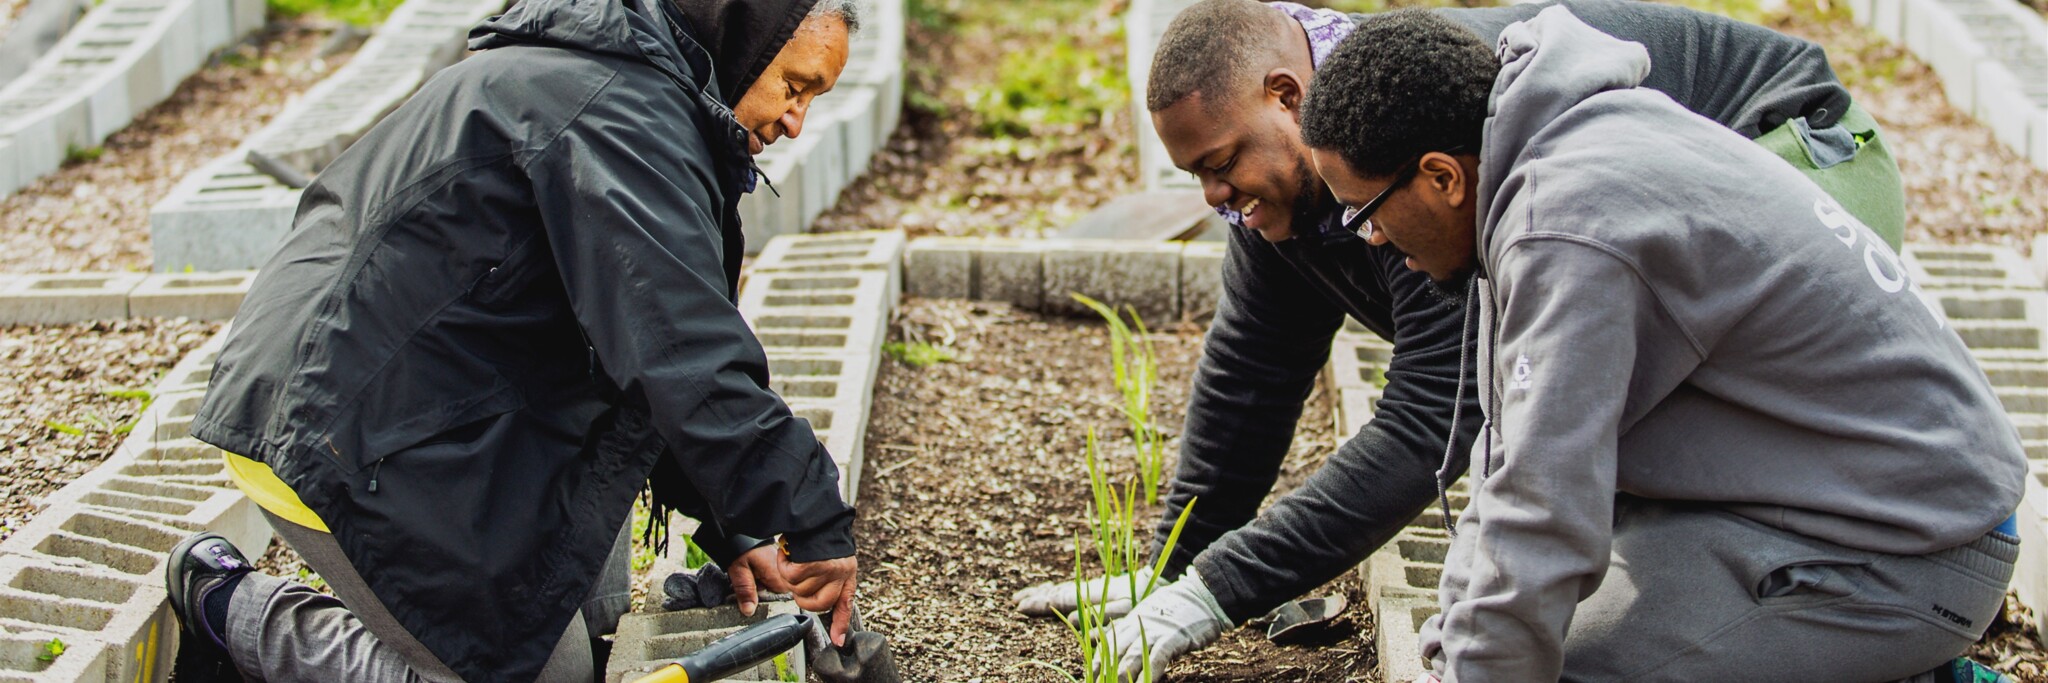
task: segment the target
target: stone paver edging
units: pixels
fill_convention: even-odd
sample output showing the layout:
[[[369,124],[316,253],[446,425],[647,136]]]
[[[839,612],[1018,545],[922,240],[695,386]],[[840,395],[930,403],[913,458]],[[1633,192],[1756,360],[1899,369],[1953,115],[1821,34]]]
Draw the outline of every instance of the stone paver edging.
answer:
[[[1173,17],[1187,7],[1195,4],[1195,0],[1133,0],[1125,19],[1127,58],[1126,68],[1132,95],[1132,115],[1138,147],[1140,166],[1140,178],[1146,190],[1199,189],[1199,185],[1193,176],[1176,168],[1171,161],[1151,122],[1151,115],[1145,103],[1147,81],[1157,44]]]
[[[183,317],[198,320],[224,320],[233,316],[254,278],[255,271],[204,273],[170,273],[151,275],[135,273],[88,273],[24,275],[0,275],[0,324],[56,324],[135,317]]]
[[[2038,167],[2048,170],[2048,25],[2039,14],[2008,0],[1849,0],[1856,21],[1914,52],[1941,77],[1950,104],[1983,122],[1999,140]]]
[[[59,168],[72,149],[95,147],[138,115],[171,95],[184,78],[203,66],[210,54],[262,25],[265,4],[260,0],[107,0],[96,7],[55,46],[0,91],[0,198]]]

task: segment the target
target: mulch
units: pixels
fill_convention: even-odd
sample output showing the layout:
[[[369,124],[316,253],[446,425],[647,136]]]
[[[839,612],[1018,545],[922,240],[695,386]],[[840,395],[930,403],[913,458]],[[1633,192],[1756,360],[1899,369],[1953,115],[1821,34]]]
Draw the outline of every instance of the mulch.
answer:
[[[173,95],[107,139],[96,159],[76,160],[0,201],[0,273],[139,271],[151,269],[149,209],[189,173],[231,150],[259,129],[291,99],[341,66],[353,53],[353,46],[322,59],[317,54],[333,30],[309,24],[274,22],[249,40],[225,51],[204,69],[185,80]]]
[[[1074,538],[1086,530],[1088,489],[1082,451],[1088,429],[1097,433],[1114,482],[1135,477],[1127,425],[1117,410],[1104,327],[1100,321],[1046,317],[1000,304],[907,298],[893,327],[892,338],[940,343],[958,355],[954,361],[918,368],[888,359],[879,374],[866,445],[856,527],[863,572],[860,602],[867,625],[888,635],[897,661],[911,681],[1064,681],[1049,667],[1078,672],[1078,649],[1062,622],[1019,616],[1009,596],[1020,587],[1072,576]],[[1356,613],[1331,648],[1280,647],[1244,631],[1172,668],[1173,680],[1360,680],[1372,670],[1369,619]],[[1181,423],[1201,336],[1198,326],[1177,325],[1155,334],[1160,370],[1154,418],[1176,430]],[[1298,485],[1336,446],[1330,403],[1319,389],[1311,400],[1284,470],[1280,491]],[[1357,576],[1348,576],[1326,589],[1347,591],[1353,604],[1364,604]],[[1140,517],[1147,529],[1159,513],[1149,506]]]
[[[112,453],[125,436],[119,428],[132,422],[147,400],[126,395],[110,395],[135,390],[149,390],[175,363],[220,329],[220,324],[176,319],[139,319],[64,325],[25,325],[0,327],[0,371],[9,381],[0,382],[0,541],[44,508],[43,498],[93,468]]]

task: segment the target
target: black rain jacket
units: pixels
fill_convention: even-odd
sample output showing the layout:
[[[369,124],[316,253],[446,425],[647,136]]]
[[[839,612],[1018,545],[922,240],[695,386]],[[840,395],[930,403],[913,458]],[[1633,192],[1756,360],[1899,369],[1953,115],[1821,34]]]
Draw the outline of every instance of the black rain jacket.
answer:
[[[655,5],[653,0],[526,0],[471,32],[475,56],[442,72],[324,171],[305,192],[292,231],[255,281],[217,364],[192,432],[202,440],[268,464],[327,523],[348,559],[398,621],[450,667],[470,681],[531,681],[589,592],[639,491],[651,484],[656,501],[706,521],[698,537],[716,555],[727,537],[785,535],[793,560],[810,561],[852,555],[852,511],[840,498],[836,468],[808,425],[768,389],[767,357],[734,305],[741,242],[736,207],[752,165],[709,54],[693,36],[719,33],[743,89],[780,48],[815,0],[755,1],[747,23],[716,27],[724,2]]]
[[[1334,579],[1363,561],[1436,499],[1436,470],[1446,468],[1448,482],[1462,475],[1481,420],[1476,389],[1468,386],[1459,423],[1452,429],[1453,401],[1464,347],[1462,298],[1434,289],[1425,275],[1407,269],[1397,248],[1371,246],[1342,228],[1339,212],[1331,212],[1277,245],[1243,229],[1230,229],[1221,297],[1198,364],[1188,405],[1180,461],[1151,548],[1155,558],[1188,500],[1199,499],[1165,568],[1169,577],[1195,566],[1231,621],[1239,624]],[[1819,46],[1768,29],[1681,8],[1627,0],[1571,0],[1567,3],[1579,18],[1611,35],[1646,45],[1653,65],[1644,86],[1664,92],[1689,109],[1754,139],[1793,117],[1806,116],[1817,126],[1831,125],[1846,111],[1850,100]],[[1334,336],[1347,314],[1394,345],[1376,414],[1296,490],[1259,511],[1275,483],[1315,377],[1326,363]],[[1550,3],[1487,8],[1434,10],[1495,42],[1505,25],[1532,17]],[[1445,463],[1447,434],[1458,438]]]

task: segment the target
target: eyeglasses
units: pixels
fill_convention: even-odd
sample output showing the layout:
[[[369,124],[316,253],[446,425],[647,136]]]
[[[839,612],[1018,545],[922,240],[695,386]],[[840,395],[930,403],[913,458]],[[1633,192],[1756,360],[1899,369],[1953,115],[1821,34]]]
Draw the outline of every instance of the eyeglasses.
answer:
[[[1396,174],[1394,181],[1380,193],[1363,205],[1353,207],[1347,206],[1342,214],[1342,226],[1345,231],[1357,234],[1363,238],[1370,238],[1375,230],[1370,218],[1390,197],[1394,192],[1412,180],[1419,172],[1419,163],[1422,155],[1418,155],[1415,159],[1404,165]],[[1444,150],[1444,154],[1456,154],[1462,150],[1463,145],[1457,145]]]

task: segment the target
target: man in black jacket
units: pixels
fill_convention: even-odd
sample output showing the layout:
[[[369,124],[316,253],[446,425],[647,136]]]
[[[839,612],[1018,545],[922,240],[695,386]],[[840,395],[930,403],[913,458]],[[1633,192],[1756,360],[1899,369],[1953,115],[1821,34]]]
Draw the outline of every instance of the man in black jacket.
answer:
[[[794,593],[801,608],[835,612],[834,639],[843,637],[856,581],[851,508],[842,501],[836,468],[811,430],[768,387],[766,356],[734,305],[742,248],[736,203],[755,181],[750,155],[781,136],[797,136],[812,98],[834,87],[858,19],[849,0],[524,0],[471,32],[476,56],[444,71],[320,174],[304,195],[290,236],[260,272],[218,363],[192,433],[226,450],[230,474],[340,598],[248,570],[247,559],[217,536],[197,535],[173,551],[167,577],[174,608],[187,629],[181,678],[223,658],[255,680],[589,680],[595,670],[584,606],[606,565],[638,491],[650,489],[659,520],[671,507],[704,521],[695,539],[733,575],[746,612],[755,586]]]
[[[1310,167],[1299,133],[1298,110],[1317,66],[1351,30],[1354,18],[1286,3],[1206,0],[1183,11],[1167,29],[1152,65],[1146,105],[1175,164],[1201,180],[1207,200],[1231,221],[1221,299],[1194,379],[1180,461],[1153,547],[1156,554],[1187,501],[1200,498],[1165,569],[1173,578],[1116,625],[1126,673],[1139,669],[1148,650],[1155,670],[1220,634],[1348,571],[1389,539],[1439,495],[1438,483],[1461,476],[1480,412],[1467,390],[1462,407],[1453,400],[1468,348],[1461,342],[1462,300],[1408,267],[1397,249],[1373,246],[1344,228],[1342,211]],[[1753,138],[1800,120],[1801,130],[1840,131],[1852,104],[1817,46],[1751,25],[1678,8],[1623,0],[1566,0],[1576,14],[1605,32],[1647,45],[1653,66],[1645,85]],[[1299,488],[1260,514],[1332,338],[1347,314],[1395,345],[1376,415]],[[1492,41],[1507,24],[1534,16],[1542,5],[1438,10]],[[1077,594],[1072,583],[1052,583],[1018,592],[1019,609],[1030,615],[1071,611]],[[1861,147],[1864,167],[1889,176],[1891,202],[1903,205],[1893,162],[1875,144]],[[1112,580],[1085,591],[1111,603],[1112,613],[1133,608]],[[1874,141],[1874,123],[1856,120]]]

